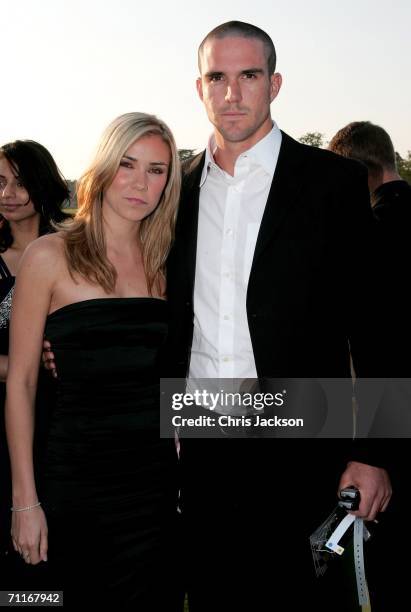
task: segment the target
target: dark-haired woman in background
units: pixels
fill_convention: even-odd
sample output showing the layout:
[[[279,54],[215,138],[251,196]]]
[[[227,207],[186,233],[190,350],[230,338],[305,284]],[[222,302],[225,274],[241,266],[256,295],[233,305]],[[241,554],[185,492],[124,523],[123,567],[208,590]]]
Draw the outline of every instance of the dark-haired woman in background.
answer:
[[[4,428],[4,415],[5,383],[7,379],[8,363],[8,339],[10,310],[16,272],[22,255],[29,243],[52,230],[51,223],[62,221],[66,216],[61,210],[62,203],[69,197],[67,185],[49,151],[39,143],[28,140],[18,140],[0,147],[0,412],[0,573],[4,578],[5,570],[4,564],[10,539],[10,507],[11,503],[10,470]],[[39,392],[45,388],[40,385]]]

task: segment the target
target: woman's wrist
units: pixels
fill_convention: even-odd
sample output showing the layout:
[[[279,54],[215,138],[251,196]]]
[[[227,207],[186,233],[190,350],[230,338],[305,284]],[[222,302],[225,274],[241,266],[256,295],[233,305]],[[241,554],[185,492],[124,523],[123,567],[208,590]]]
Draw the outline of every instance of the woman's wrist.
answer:
[[[21,506],[19,507],[14,505],[9,509],[13,512],[18,512],[29,511],[33,509],[41,506],[41,502],[39,501],[35,502],[37,503],[30,504],[26,506]]]
[[[12,493],[12,504],[11,504],[13,508],[18,508],[32,506],[38,503],[39,499],[37,493],[36,488],[31,486],[29,487],[18,487],[16,486]]]

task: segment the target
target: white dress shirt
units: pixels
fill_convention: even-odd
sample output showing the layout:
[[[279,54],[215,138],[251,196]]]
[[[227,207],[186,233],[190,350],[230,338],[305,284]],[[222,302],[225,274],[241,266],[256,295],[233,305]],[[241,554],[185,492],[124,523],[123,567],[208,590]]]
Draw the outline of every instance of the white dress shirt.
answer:
[[[256,369],[246,311],[246,293],[258,234],[276,166],[281,144],[281,133],[275,122],[271,131],[255,145],[237,158],[232,176],[224,171],[215,163],[213,155],[216,149],[214,137],[209,139],[200,185],[200,196],[194,298],[194,331],[189,374],[189,387],[193,387],[196,380],[204,378],[244,379],[257,377]]]

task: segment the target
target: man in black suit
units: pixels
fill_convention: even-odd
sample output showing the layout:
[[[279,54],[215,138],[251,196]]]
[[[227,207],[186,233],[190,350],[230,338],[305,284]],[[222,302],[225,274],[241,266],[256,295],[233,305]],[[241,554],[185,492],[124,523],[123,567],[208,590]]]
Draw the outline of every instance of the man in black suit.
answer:
[[[275,72],[276,55],[271,38],[257,27],[240,22],[229,22],[212,30],[200,45],[198,91],[214,129],[206,151],[186,163],[176,238],[168,269],[168,287],[171,317],[169,374],[188,379],[350,378],[350,353],[357,376],[376,376],[378,365],[369,330],[368,286],[368,241],[373,225],[365,171],[358,163],[298,143],[278,129],[271,117],[270,106],[281,88],[281,75]],[[270,439],[181,440],[182,478],[182,511],[186,530],[188,587],[191,612],[226,610],[273,610],[280,599],[288,598],[287,610],[297,610],[307,603],[326,610],[348,609],[340,591],[325,601],[323,587],[315,582],[308,537],[331,510],[337,488],[354,485],[361,490],[361,504],[357,515],[370,520],[386,508],[392,491],[382,457],[371,454],[371,449],[340,439]]]

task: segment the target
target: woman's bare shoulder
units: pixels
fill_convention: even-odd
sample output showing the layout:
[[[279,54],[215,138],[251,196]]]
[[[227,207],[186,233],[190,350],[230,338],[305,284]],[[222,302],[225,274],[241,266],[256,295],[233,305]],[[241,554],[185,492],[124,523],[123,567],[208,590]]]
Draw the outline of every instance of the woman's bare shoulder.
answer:
[[[64,242],[62,233],[56,231],[56,233],[44,235],[38,238],[29,244],[25,250],[20,265],[33,265],[38,264],[43,267],[52,268],[57,268],[64,260]]]

